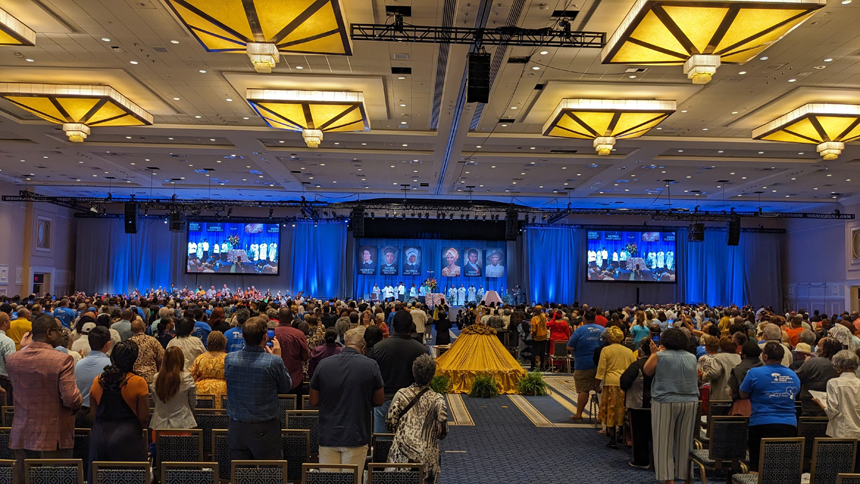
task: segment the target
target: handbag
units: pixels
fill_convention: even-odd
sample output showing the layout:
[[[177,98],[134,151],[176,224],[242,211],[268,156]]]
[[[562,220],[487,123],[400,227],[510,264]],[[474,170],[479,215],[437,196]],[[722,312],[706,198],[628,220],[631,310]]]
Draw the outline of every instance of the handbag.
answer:
[[[397,417],[397,421],[400,422],[403,416],[405,416],[408,412],[420,399],[429,389],[429,387],[426,387],[420,391],[400,412],[400,413]]]

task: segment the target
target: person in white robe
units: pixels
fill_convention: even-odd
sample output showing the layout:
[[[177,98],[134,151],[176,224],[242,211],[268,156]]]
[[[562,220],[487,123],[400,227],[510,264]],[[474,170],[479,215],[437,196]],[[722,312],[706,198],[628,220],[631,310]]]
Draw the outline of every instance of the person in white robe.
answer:
[[[277,243],[272,242],[269,246],[269,255],[268,259],[271,261],[275,261],[277,254]]]
[[[465,287],[461,283],[461,285],[457,292],[458,300],[458,305],[461,306],[465,305],[466,299],[466,294],[467,292]]]
[[[472,303],[476,303],[476,292],[477,294],[476,288],[472,284],[468,290],[467,302]]]
[[[455,286],[451,286],[448,290],[448,303],[451,305],[456,305],[457,297],[457,290]]]
[[[661,251],[657,253],[657,267],[662,269],[665,265],[665,252]]]
[[[196,255],[197,251],[197,244],[193,242],[189,242],[188,245],[188,255]]]
[[[198,259],[202,259],[203,255],[203,244],[201,243],[197,245],[197,250],[196,254]]]
[[[482,285],[478,288],[476,296],[478,302],[480,302],[483,298],[485,294],[485,291]]]
[[[249,256],[252,261],[257,262],[259,259],[259,245],[255,243],[250,245],[250,252]]]
[[[629,256],[628,253],[629,252],[625,249],[623,250],[622,250],[619,256],[619,260],[622,261],[622,262],[627,260]]]
[[[674,270],[674,252],[669,250],[666,254],[666,267],[670,270]]]
[[[603,258],[602,251],[597,250],[599,251],[596,252],[596,257],[595,262],[598,267],[602,267],[603,263]]]
[[[613,251],[612,256],[612,261],[614,262],[618,262],[619,260],[619,256],[617,251]]]
[[[262,243],[259,247],[259,255],[260,253],[259,259],[264,261],[267,259],[268,253],[268,246],[266,243]]]
[[[596,252],[592,250],[589,250],[587,253],[587,262],[591,263],[596,261]]]

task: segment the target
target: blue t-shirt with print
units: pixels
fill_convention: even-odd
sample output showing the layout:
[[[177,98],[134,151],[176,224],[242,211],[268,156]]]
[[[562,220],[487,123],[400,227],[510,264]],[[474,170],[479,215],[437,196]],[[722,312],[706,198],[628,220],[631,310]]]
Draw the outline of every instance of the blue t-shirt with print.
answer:
[[[227,341],[226,351],[229,353],[238,351],[242,350],[245,346],[245,342],[243,338],[241,328],[239,327],[235,327],[225,331],[224,336],[226,337]]]
[[[795,372],[779,364],[774,364],[750,369],[741,385],[739,390],[750,395],[751,407],[752,409],[749,426],[773,424],[797,425],[795,399],[800,389],[800,381]]]
[[[574,332],[568,342],[567,346],[574,349],[574,354],[575,370],[585,370],[596,369],[594,362],[594,351],[602,345],[601,336],[605,328],[599,325],[593,323],[583,325]]]

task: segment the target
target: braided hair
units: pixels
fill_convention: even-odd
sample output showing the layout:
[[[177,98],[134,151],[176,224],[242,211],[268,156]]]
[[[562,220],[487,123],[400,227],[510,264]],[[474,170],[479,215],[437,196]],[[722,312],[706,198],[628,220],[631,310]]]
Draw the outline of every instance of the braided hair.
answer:
[[[139,347],[134,341],[128,340],[116,344],[112,349],[111,360],[112,364],[105,367],[103,372],[99,378],[100,386],[105,390],[117,390],[121,387],[127,373],[133,373],[133,368],[139,353]]]

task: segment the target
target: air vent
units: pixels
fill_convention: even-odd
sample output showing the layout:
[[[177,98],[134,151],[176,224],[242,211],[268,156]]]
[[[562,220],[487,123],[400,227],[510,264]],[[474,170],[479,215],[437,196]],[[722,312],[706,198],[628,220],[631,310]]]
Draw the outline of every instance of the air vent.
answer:
[[[157,170],[161,169],[158,167],[150,166],[145,168],[148,170]]]
[[[392,74],[398,74],[402,75],[406,74],[407,75],[411,75],[413,70],[409,67],[392,67],[391,70]]]
[[[420,187],[429,187],[429,183],[420,183]]]
[[[580,11],[574,10],[556,10],[552,12],[551,18],[566,18],[569,20],[574,20]]]
[[[578,150],[572,149],[553,149],[549,152],[552,153],[573,154],[574,154],[578,152]]]
[[[514,123],[516,119],[512,118],[503,118],[499,120],[499,123]]]
[[[152,47],[153,51],[161,53],[166,53],[168,52],[167,48],[163,47]]]
[[[291,174],[301,174],[301,171],[290,171]]]
[[[409,58],[409,54],[405,53],[396,53],[393,55],[393,59],[396,60],[408,60]]]
[[[512,56],[508,58],[508,63],[511,64],[526,64],[530,61],[530,57],[528,56]]]
[[[405,17],[411,17],[411,6],[404,6],[386,5],[385,7],[386,15],[391,16],[397,13]]]
[[[536,84],[534,88],[534,90],[542,91],[544,89],[545,85],[546,84]]]
[[[641,73],[646,71],[646,68],[636,68],[630,67],[632,68],[627,68],[625,71],[625,73]]]

